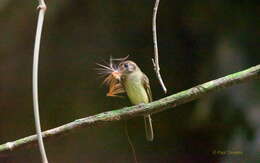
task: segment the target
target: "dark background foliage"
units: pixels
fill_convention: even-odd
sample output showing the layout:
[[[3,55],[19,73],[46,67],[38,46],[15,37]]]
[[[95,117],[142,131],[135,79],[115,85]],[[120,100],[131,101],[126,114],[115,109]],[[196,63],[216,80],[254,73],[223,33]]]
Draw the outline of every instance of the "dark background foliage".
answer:
[[[153,1],[143,0],[94,1],[80,0],[68,0],[64,1],[47,1],[48,7],[44,29],[40,55],[39,84],[40,109],[42,128],[46,130],[77,119],[98,113],[131,105],[127,98],[116,98],[106,97],[107,87],[101,86],[102,78],[96,74],[97,63],[103,63],[108,60],[109,56],[120,57],[130,55],[130,59],[138,63],[144,72],[149,76],[154,99],[158,99],[165,96],[156,78],[151,60],[153,56],[152,28],[151,24],[153,5]],[[158,20],[158,41],[162,76],[168,89],[168,94],[172,94],[210,80],[259,64],[259,4],[257,0],[218,0],[202,1],[188,0],[184,1],[162,0],[159,7]],[[260,159],[260,134],[259,109],[260,85],[258,80],[245,84],[236,86],[170,110],[154,115],[153,120],[156,133],[154,143],[147,142],[145,138],[142,118],[136,118],[128,121],[129,134],[136,149],[138,160],[142,162],[188,162],[255,162]],[[37,1],[29,1],[1,0],[0,5],[0,77],[0,144],[35,133],[32,104],[31,75],[34,34],[36,29],[37,11],[36,12]],[[97,163],[112,162],[132,162],[132,155],[124,131],[123,121],[99,127],[82,129],[60,138],[50,140],[45,142],[50,162],[93,162]],[[35,147],[15,151],[8,155],[0,155],[0,162],[40,162],[39,150]],[[223,154],[223,152],[238,152],[234,154]]]

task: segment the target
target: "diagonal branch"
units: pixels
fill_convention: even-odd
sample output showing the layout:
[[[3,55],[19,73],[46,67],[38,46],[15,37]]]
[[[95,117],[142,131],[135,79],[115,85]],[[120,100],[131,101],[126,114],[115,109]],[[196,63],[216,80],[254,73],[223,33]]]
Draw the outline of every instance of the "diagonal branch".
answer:
[[[207,95],[212,92],[226,88],[255,79],[260,79],[260,64],[251,68],[232,74],[228,75],[224,77],[193,87],[189,89],[172,95],[150,103],[135,106],[127,107],[121,109],[104,112],[99,114],[76,120],[67,124],[45,131],[42,135],[46,139],[65,135],[66,133],[74,131],[79,128],[95,126],[115,121],[118,121],[126,119],[130,119],[134,117],[143,115],[148,114],[154,114],[163,111],[167,109],[174,108],[179,105],[192,101],[201,97]],[[21,148],[27,147],[31,145],[36,144],[37,139],[37,135],[33,135],[27,137],[10,142],[0,145],[0,152],[16,150],[16,149]]]
[[[155,0],[154,8],[153,11],[152,28],[153,34],[154,50],[154,59],[152,59],[157,78],[158,78],[159,82],[161,85],[165,93],[167,93],[167,88],[166,88],[161,76],[160,72],[159,61],[158,47],[157,40],[157,32],[156,25],[157,13],[159,5],[160,0]]]

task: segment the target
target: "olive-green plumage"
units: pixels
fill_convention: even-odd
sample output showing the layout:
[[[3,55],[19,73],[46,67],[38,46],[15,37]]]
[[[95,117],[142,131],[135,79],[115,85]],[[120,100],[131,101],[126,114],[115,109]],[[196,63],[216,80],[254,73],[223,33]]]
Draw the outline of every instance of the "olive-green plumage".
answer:
[[[122,84],[132,104],[137,105],[143,103],[148,103],[152,101],[152,96],[148,78],[147,77],[134,62],[130,61],[125,61],[119,64],[120,73],[121,71],[122,73],[121,80],[121,84]],[[146,136],[147,140],[152,141],[154,136],[153,131],[151,116],[150,115],[146,115],[144,116],[145,126]]]

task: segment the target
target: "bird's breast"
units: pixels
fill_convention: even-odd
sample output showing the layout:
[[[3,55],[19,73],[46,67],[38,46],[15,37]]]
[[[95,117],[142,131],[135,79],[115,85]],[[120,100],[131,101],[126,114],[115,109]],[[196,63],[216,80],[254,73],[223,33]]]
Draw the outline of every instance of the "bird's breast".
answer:
[[[139,75],[133,76],[135,75],[131,75],[125,80],[124,85],[126,92],[131,102],[135,105],[142,103],[148,103],[149,101],[149,99],[146,91],[143,85],[141,77]]]

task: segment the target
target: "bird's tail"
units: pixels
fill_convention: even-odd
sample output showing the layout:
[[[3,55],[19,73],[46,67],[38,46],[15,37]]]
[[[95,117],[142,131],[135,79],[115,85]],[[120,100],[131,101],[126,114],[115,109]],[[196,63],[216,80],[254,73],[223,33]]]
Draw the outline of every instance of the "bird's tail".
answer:
[[[153,141],[154,137],[153,129],[151,116],[149,115],[145,115],[144,117],[145,127],[146,139],[149,141]]]

